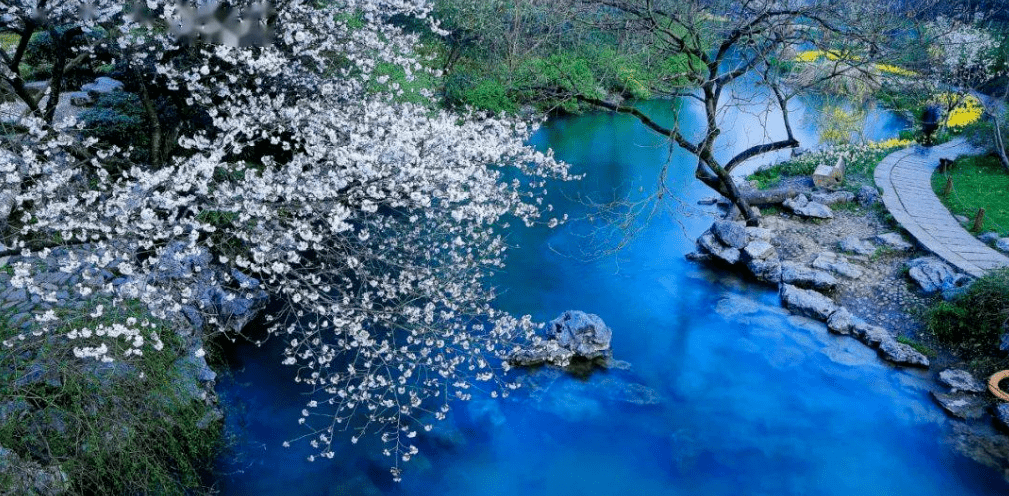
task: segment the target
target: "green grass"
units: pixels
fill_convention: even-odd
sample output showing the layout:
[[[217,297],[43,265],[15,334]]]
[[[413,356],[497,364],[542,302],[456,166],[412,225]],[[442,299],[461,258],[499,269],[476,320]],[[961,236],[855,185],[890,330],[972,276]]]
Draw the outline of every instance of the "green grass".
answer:
[[[766,189],[775,185],[782,179],[787,177],[804,176],[812,175],[817,166],[823,163],[833,165],[841,155],[845,155],[845,183],[853,186],[863,184],[872,184],[872,175],[876,165],[887,155],[900,147],[898,146],[886,146],[878,144],[864,145],[845,144],[836,146],[826,151],[810,153],[774,165],[760,170],[749,176],[748,179],[756,181],[758,189]]]
[[[953,214],[966,216],[973,221],[980,207],[985,209],[985,221],[981,231],[996,231],[1002,236],[1009,235],[1009,175],[1001,167],[997,158],[990,156],[974,156],[957,159],[949,174],[953,181],[952,193],[948,196],[943,195],[948,175],[937,172],[932,175],[932,187],[943,203]]]
[[[920,353],[928,357],[933,358],[937,356],[937,352],[931,348],[919,342],[907,337],[903,336],[898,336],[896,340],[900,343],[902,343],[910,346]]]

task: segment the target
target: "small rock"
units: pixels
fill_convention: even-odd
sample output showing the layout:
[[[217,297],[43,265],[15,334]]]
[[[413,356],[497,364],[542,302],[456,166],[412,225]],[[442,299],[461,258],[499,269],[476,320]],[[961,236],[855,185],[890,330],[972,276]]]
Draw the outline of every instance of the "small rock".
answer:
[[[781,284],[780,295],[783,305],[794,313],[823,321],[826,321],[832,313],[833,313],[839,308],[831,299],[816,291],[803,289],[797,287],[790,284]]]
[[[961,224],[965,224],[970,222],[970,220],[968,217],[960,215],[954,215],[954,218]]]
[[[772,240],[773,232],[769,229],[761,227],[745,227],[748,242],[752,242],[757,240],[768,241]]]
[[[986,390],[985,386],[979,382],[967,371],[958,369],[948,369],[940,372],[939,377],[940,381],[953,389],[954,392],[959,391],[964,391],[968,392],[981,393]]]
[[[847,203],[851,202],[857,198],[855,194],[848,191],[837,191],[828,193],[820,192],[815,192],[810,195],[810,201],[829,206],[841,203]]]
[[[880,196],[878,190],[871,186],[865,185],[860,188],[856,196],[857,201],[864,207],[868,207],[873,205],[878,202]]]
[[[856,322],[852,329],[852,333],[861,341],[870,347],[877,348],[885,341],[893,341],[893,338],[887,330],[881,327],[862,322]]]
[[[822,270],[815,269],[792,262],[782,262],[781,278],[782,282],[802,288],[821,290],[833,290],[837,284],[837,280],[830,274]]]
[[[999,233],[993,231],[989,231],[981,234],[977,236],[979,240],[989,245],[994,243],[1000,239]]]
[[[98,77],[91,83],[86,84],[81,87],[81,90],[85,92],[100,94],[109,93],[122,90],[124,87],[123,83],[112,78],[106,77]]]
[[[862,241],[857,236],[848,236],[840,240],[839,244],[840,250],[847,252],[865,256],[870,256],[874,254],[876,249],[871,243]]]
[[[830,208],[825,205],[814,201],[810,201],[803,193],[793,198],[786,200],[783,205],[791,210],[796,214],[805,217],[828,219],[833,218],[833,214]]]
[[[697,245],[702,251],[722,260],[730,265],[739,262],[741,255],[740,250],[723,245],[714,235],[709,232],[702,235],[697,241]]]
[[[894,250],[901,251],[907,251],[913,249],[913,245],[905,240],[900,234],[892,232],[878,235],[875,238],[877,242]]]
[[[935,257],[920,257],[908,263],[909,270],[908,274],[922,289],[926,293],[934,293],[939,291],[946,285],[955,285],[957,278],[957,274],[949,265]]]
[[[930,366],[929,359],[909,345],[899,342],[894,339],[889,339],[880,341],[879,350],[884,359],[898,365],[914,366],[916,367],[927,368]]]
[[[995,248],[1001,251],[1005,252],[1009,252],[1009,238],[999,238],[995,243]]]
[[[827,325],[829,330],[835,333],[847,335],[850,334],[855,324],[855,318],[845,307],[840,307],[838,310],[831,314],[827,321]]]
[[[746,245],[747,241],[747,237],[744,223],[738,222],[726,221],[722,220],[714,223],[711,230],[716,237],[724,244],[730,247],[738,249],[743,249]]]
[[[780,282],[781,274],[781,263],[778,257],[774,256],[766,259],[751,259],[746,263],[747,267],[756,278],[764,283],[777,284]]]
[[[811,266],[818,269],[829,270],[837,274],[850,279],[858,279],[863,275],[863,271],[843,258],[832,252],[825,252],[818,255],[816,259],[812,262]]]
[[[697,204],[707,206],[714,205],[719,202],[719,198],[717,197],[708,197],[697,201]]]
[[[804,194],[800,194],[788,199],[783,202],[783,205],[788,208],[793,210],[796,208],[801,208],[809,203],[808,197]]]
[[[713,257],[710,254],[695,250],[686,254],[685,258],[690,261],[702,263],[711,261]]]
[[[611,341],[612,333],[599,316],[579,311],[567,311],[552,321],[546,326],[547,338],[537,345],[515,351],[508,358],[509,362],[521,366],[532,366],[546,364],[567,367],[573,357],[596,362],[609,360],[612,356]]]
[[[962,392],[945,394],[932,391],[932,395],[942,408],[952,415],[962,419],[978,419],[982,417],[984,409],[985,403],[981,398],[976,395]]]
[[[776,250],[768,241],[758,240],[759,241],[754,241],[746,245],[743,253],[747,260],[765,260],[777,254]]]

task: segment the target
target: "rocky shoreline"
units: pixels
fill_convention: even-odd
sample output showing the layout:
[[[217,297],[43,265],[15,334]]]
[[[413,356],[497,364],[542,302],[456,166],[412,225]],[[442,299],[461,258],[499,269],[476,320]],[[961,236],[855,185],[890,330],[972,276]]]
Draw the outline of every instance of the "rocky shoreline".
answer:
[[[212,264],[209,256],[190,256],[176,260],[169,249],[157,271],[143,280],[113,274],[107,269],[99,270],[85,266],[68,271],[65,262],[68,256],[88,254],[86,246],[74,250],[56,249],[44,256],[23,256],[0,257],[0,266],[8,268],[0,273],[0,323],[10,332],[43,337],[39,343],[21,347],[19,355],[6,361],[5,374],[17,376],[8,392],[11,397],[0,397],[0,424],[11,422],[35,426],[36,432],[61,436],[68,431],[69,414],[51,406],[26,401],[22,398],[34,388],[62,388],[68,377],[81,375],[100,385],[93,397],[94,404],[119,401],[114,390],[121,379],[145,376],[127,359],[108,362],[68,355],[54,356],[43,350],[66,337],[40,332],[38,317],[51,310],[68,319],[90,312],[96,301],[114,301],[115,296],[129,300],[138,285],[156,282],[150,279],[184,280],[194,295],[194,304],[180,309],[166,309],[168,327],[182,345],[181,351],[164,372],[170,381],[167,397],[150,405],[156,416],[169,416],[178,405],[199,405],[203,414],[194,425],[209,436],[220,435],[212,428],[223,418],[215,390],[216,372],[207,364],[205,350],[211,336],[221,329],[237,332],[258,314],[266,303],[267,295],[256,280],[239,274],[226,274]],[[58,463],[46,464],[43,457],[0,446],[0,480],[17,494],[60,495],[67,491],[73,483]],[[39,284],[35,291],[12,285],[12,266],[25,261],[32,267],[33,277]],[[224,281],[239,281],[243,290],[229,289]],[[208,315],[217,321],[213,326],[204,321]],[[120,425],[123,429],[134,430],[134,426]],[[147,315],[155,309],[142,309]]]
[[[832,333],[851,336],[877,351],[881,359],[896,365],[931,370],[936,384],[931,396],[956,425],[948,442],[967,456],[1003,472],[1009,481],[1009,436],[1009,403],[998,403],[953,352],[933,342],[915,348],[925,336],[921,313],[936,298],[950,299],[967,286],[972,279],[924,251],[898,232],[880,207],[875,189],[863,187],[859,193],[808,190],[763,213],[760,227],[748,227],[741,220],[718,220],[696,240],[696,251],[687,256],[691,260],[742,273],[761,282],[777,286],[782,306],[792,313],[823,322]],[[727,219],[732,219],[731,208],[722,201]]]

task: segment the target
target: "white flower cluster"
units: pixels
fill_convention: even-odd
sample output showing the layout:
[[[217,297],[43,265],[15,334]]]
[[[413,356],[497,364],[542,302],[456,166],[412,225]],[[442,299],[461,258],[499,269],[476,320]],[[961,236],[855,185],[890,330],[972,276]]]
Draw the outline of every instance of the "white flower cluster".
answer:
[[[158,166],[133,161],[128,151],[79,138],[80,124],[55,125],[29,118],[29,142],[20,151],[24,180],[17,198],[20,232],[12,244],[30,253],[31,241],[59,234],[64,243],[88,243],[95,254],[79,263],[133,280],[123,287],[162,317],[199,303],[191,288],[197,275],[185,261],[209,252],[215,261],[256,277],[286,305],[272,318],[270,332],[287,340],[284,363],[298,367],[297,379],[317,390],[299,421],[313,427],[313,446],[330,458],[336,429],[352,431],[352,441],[373,432],[387,442],[389,456],[406,461],[418,451],[408,440],[433,419],[443,418],[452,398],[467,398],[476,379],[505,394],[516,386],[502,379],[500,358],[515,338],[530,335],[534,323],[496,310],[486,278],[503,266],[507,243],[500,229],[513,219],[530,224],[551,208],[540,199],[547,178],[569,178],[565,165],[523,144],[533,128],[528,123],[480,114],[456,115],[424,105],[397,103],[402,91],[393,81],[377,91],[370,83],[379,64],[396,64],[408,75],[426,69],[414,50],[419,39],[387,21],[398,15],[427,19],[430,7],[422,0],[275,1],[275,43],[260,48],[200,43],[185,46],[168,31],[124,15],[117,0],[95,2],[93,20],[60,22],[111,25],[112,48],[137,67],[150,67],[155,80],[207,114],[211,128],[179,134],[177,154]],[[161,342],[142,323],[73,330],[65,336],[71,340],[95,337],[138,344]],[[147,0],[147,6],[171,19],[178,7],[174,0]],[[112,347],[103,343],[79,347],[79,355],[106,359]],[[32,1],[5,10],[17,19],[29,15]],[[12,283],[32,286],[30,275],[17,266]],[[73,52],[90,54],[98,43],[90,38]]]

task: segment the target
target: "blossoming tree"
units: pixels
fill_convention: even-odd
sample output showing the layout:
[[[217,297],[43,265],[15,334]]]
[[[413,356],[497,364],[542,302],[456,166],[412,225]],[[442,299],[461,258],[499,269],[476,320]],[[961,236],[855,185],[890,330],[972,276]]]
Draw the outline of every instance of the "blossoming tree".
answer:
[[[142,300],[161,318],[199,303],[191,288],[193,274],[169,278],[155,276],[160,267],[200,255],[234,271],[222,282],[249,292],[257,277],[284,305],[270,320],[270,333],[287,343],[282,361],[296,369],[296,380],[316,389],[300,418],[320,456],[333,457],[331,446],[340,431],[348,431],[353,441],[368,433],[380,435],[397,464],[418,452],[410,439],[445,413],[452,398],[467,398],[475,382],[505,394],[513,386],[501,376],[503,354],[534,329],[529,319],[496,311],[487,277],[502,266],[507,245],[499,228],[506,221],[537,222],[547,208],[538,197],[548,177],[567,178],[566,166],[523,145],[531,128],[525,123],[475,114],[453,115],[429,105],[401,102],[401,83],[426,70],[415,49],[418,39],[389,20],[406,16],[427,21],[429,7],[420,0],[314,1],[251,2],[223,21],[199,20],[216,2],[177,5],[174,1],[147,0],[128,7],[116,0],[82,1],[17,0],[0,2],[0,30],[20,34],[20,44],[3,54],[0,76],[26,111],[17,123],[23,131],[3,136],[3,189],[9,198],[10,222],[2,236],[9,253],[33,254],[68,245],[86,246],[88,255],[68,255],[64,270],[86,266],[110,270],[131,280],[121,287],[77,285],[81,295],[96,290]],[[54,69],[46,95],[29,94],[20,63],[32,33],[49,32],[57,42],[57,67],[115,61],[128,65],[146,113],[152,153],[143,154],[84,136],[82,122],[57,113],[64,69]],[[74,332],[80,355],[116,361],[105,341],[129,336],[142,352],[144,327],[115,333]],[[45,298],[51,296],[22,262],[11,282]],[[195,108],[188,121],[165,109]]]

